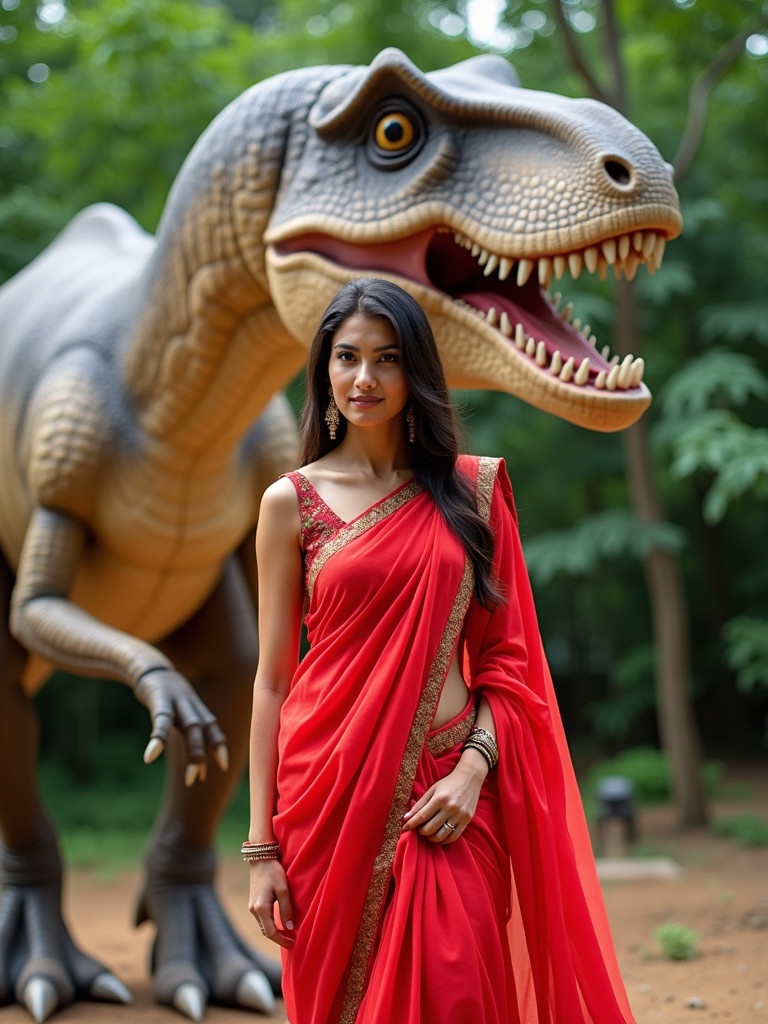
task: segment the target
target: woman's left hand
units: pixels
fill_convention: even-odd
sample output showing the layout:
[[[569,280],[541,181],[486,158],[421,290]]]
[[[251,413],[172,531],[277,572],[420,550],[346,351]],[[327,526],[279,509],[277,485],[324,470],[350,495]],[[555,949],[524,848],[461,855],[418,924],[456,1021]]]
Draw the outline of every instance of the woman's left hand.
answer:
[[[483,775],[466,764],[459,763],[450,774],[433,785],[417,800],[404,816],[403,831],[414,830],[431,842],[449,846],[458,839],[472,819],[478,802],[483,781]]]

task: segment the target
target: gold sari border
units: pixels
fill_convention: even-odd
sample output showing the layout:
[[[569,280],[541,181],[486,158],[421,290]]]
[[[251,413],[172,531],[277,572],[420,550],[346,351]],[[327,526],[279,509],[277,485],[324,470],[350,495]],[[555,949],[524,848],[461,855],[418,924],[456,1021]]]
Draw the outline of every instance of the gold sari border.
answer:
[[[312,563],[307,580],[307,594],[311,597],[315,581],[321,570],[330,557],[345,546],[358,538],[369,529],[400,509],[405,504],[422,491],[421,485],[414,479],[393,494],[387,497],[359,517],[343,527],[330,538],[317,553]]]
[[[385,901],[397,844],[402,830],[402,822],[412,790],[418,764],[432,720],[434,716],[455,645],[473,592],[473,573],[470,561],[465,559],[463,575],[414,718],[399,772],[379,851],[374,862],[373,871],[352,956],[343,1006],[338,1024],[354,1024],[364,995],[371,954]]]
[[[495,482],[500,464],[499,458],[481,457],[478,460],[478,470],[476,492],[478,511],[485,522],[489,522],[492,496]]]
[[[476,721],[477,711],[474,705],[461,720],[447,727],[442,728],[428,734],[425,745],[428,751],[435,756],[448,752],[458,744],[467,738]]]

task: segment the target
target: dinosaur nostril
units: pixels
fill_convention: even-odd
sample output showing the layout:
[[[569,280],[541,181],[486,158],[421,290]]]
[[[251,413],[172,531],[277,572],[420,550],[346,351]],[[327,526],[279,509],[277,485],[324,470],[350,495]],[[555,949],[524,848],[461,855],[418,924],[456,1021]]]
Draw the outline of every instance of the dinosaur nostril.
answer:
[[[604,159],[604,169],[611,181],[620,186],[625,187],[631,185],[633,178],[632,170],[630,166],[618,159],[612,157]]]

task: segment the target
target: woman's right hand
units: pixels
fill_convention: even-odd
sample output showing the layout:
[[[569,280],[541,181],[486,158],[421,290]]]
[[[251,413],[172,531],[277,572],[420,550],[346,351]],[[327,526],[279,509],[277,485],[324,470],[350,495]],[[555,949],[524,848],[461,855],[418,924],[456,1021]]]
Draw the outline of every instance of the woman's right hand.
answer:
[[[294,943],[292,911],[289,889],[285,872],[278,860],[264,860],[250,862],[250,888],[248,909],[267,938],[286,949],[290,949]],[[278,906],[281,920],[284,926],[282,930],[277,927],[274,912],[275,902]]]

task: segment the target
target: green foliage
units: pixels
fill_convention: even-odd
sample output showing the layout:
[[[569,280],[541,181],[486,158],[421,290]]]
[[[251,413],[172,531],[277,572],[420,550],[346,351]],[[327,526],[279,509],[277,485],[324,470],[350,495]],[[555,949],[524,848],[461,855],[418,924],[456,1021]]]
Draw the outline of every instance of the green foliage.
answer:
[[[661,948],[662,954],[666,959],[680,961],[693,959],[697,956],[698,934],[679,923],[668,921],[656,928],[654,932],[654,938]]]
[[[688,421],[691,416],[710,410],[713,406],[741,407],[752,397],[764,400],[768,397],[768,378],[760,372],[754,360],[745,354],[719,349],[713,349],[702,354],[679,369],[661,390],[658,397],[661,409],[667,417]]]
[[[768,823],[753,812],[744,812],[736,816],[718,819],[712,825],[713,830],[716,834],[733,839],[738,845],[746,847],[763,847],[768,846]]]
[[[639,804],[656,804],[668,802],[671,798],[671,781],[668,756],[660,750],[649,747],[640,747],[625,750],[613,758],[601,762],[592,768],[585,781],[585,790],[590,793],[595,792],[599,781],[606,776],[625,776],[631,779],[635,787],[635,795]],[[716,788],[724,775],[724,767],[720,762],[710,761],[703,766],[702,779],[710,795]]]
[[[640,525],[627,509],[613,508],[582,518],[570,529],[557,531],[551,530],[545,534],[528,540],[525,545],[526,562],[533,578],[542,583],[548,583],[559,571],[574,576],[592,573],[602,559],[630,556],[641,559],[653,547],[671,551],[680,550],[684,544],[684,533],[673,524]]]
[[[597,737],[615,744],[626,742],[636,722],[655,708],[655,696],[653,682],[655,666],[655,650],[652,644],[643,644],[631,649],[617,660],[610,668],[610,688],[607,697],[589,702],[584,709],[585,715]]]
[[[737,684],[744,693],[761,689],[768,690],[768,620],[754,618],[747,616],[739,616],[730,620],[723,629],[722,637],[725,648],[725,657],[730,668],[735,672]]]

